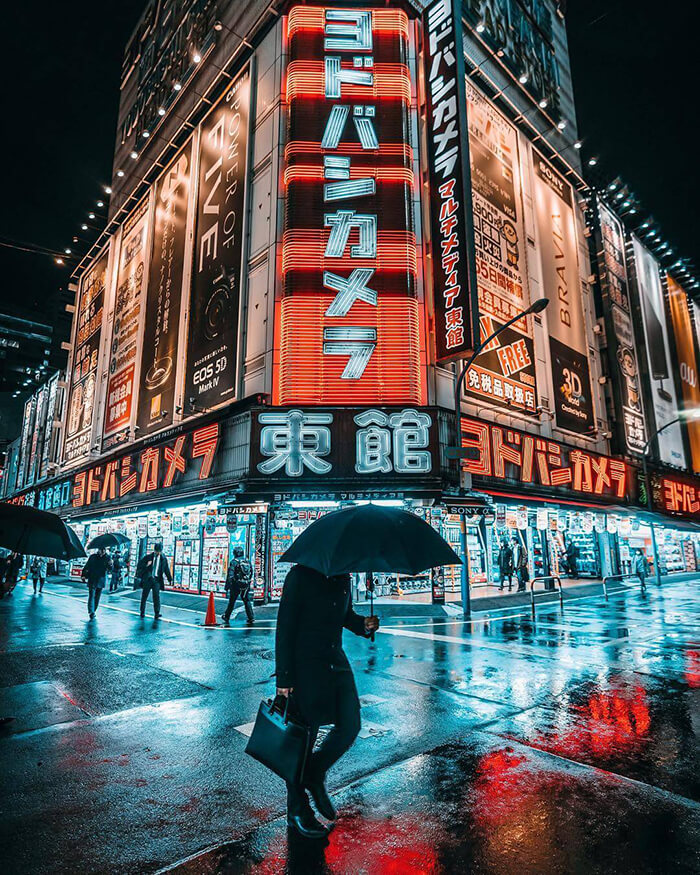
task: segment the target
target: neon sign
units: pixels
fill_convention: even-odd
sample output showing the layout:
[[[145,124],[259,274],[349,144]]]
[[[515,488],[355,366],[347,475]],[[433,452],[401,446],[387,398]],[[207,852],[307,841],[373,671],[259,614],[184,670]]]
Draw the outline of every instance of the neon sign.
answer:
[[[291,9],[287,22],[289,57],[285,97],[289,108],[289,141],[286,148],[286,209],[282,256],[283,295],[276,312],[275,400],[281,404],[375,403],[421,403],[424,393],[422,315],[416,292],[417,254],[411,200],[414,184],[410,138],[411,81],[408,64],[409,26],[407,15],[401,10],[300,7]]]
[[[668,513],[682,515],[688,517],[697,517],[700,513],[700,485],[695,481],[666,476],[658,477],[652,488],[655,504]]]
[[[512,429],[470,419],[462,418],[462,447],[473,449],[473,456],[463,462],[466,469],[474,476],[569,491],[593,497],[620,500],[626,499],[631,485],[629,466],[622,460],[592,453]]]

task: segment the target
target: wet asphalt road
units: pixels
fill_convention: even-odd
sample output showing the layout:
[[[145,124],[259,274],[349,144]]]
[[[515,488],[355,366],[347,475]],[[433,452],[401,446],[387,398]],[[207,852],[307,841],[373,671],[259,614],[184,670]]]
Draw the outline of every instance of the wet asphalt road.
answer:
[[[477,619],[471,624],[416,613],[386,622],[374,645],[345,633],[363,705],[362,736],[328,778],[342,815],[326,843],[303,842],[286,835],[282,782],[243,754],[247,728],[262,697],[272,693],[274,618],[263,618],[252,631],[238,621],[231,630],[197,628],[202,616],[179,608],[165,608],[166,623],[138,619],[132,602],[120,595],[106,599],[95,622],[87,622],[82,590],[54,583],[36,598],[25,585],[0,603],[0,712],[17,718],[0,732],[0,857],[5,873],[153,872],[167,867],[186,873],[482,873],[700,872],[700,581],[667,583],[643,596],[635,589],[613,597],[568,602],[562,615],[557,606],[542,606],[534,623],[528,613]]]

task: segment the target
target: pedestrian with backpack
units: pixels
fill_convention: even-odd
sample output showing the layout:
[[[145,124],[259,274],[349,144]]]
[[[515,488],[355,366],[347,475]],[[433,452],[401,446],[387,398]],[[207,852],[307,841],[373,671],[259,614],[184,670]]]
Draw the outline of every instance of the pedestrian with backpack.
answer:
[[[239,595],[243,603],[247,618],[247,624],[251,626],[254,624],[254,614],[250,595],[253,573],[252,565],[245,557],[244,549],[237,545],[233,551],[234,557],[229,567],[226,580],[225,589],[228,593],[228,603],[222,617],[227,626]]]

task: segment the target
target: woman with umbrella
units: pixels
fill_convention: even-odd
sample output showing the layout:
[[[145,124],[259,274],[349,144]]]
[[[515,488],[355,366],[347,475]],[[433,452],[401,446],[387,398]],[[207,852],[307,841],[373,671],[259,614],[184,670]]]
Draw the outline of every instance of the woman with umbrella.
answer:
[[[318,749],[308,758],[302,784],[288,784],[288,824],[307,838],[322,838],[327,831],[314,816],[305,791],[309,792],[320,814],[332,821],[337,814],[325,786],[326,773],[354,743],[360,729],[360,706],[352,670],[341,645],[344,627],[359,636],[373,639],[380,623],[376,616],[363,617],[353,611],[349,572],[367,572],[370,597],[373,593],[372,570],[415,574],[429,567],[459,562],[459,558],[434,530],[414,514],[383,507],[365,505],[328,514],[309,527],[282,556],[282,560],[299,563],[287,574],[279,607],[276,636],[276,671],[277,695],[282,705],[288,697],[310,730],[309,750],[312,750],[320,725],[334,724]]]

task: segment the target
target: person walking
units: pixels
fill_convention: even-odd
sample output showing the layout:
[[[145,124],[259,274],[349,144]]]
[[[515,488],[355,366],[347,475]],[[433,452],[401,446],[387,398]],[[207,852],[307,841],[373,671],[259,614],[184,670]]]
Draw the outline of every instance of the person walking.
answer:
[[[161,616],[160,591],[164,584],[164,578],[167,578],[168,582],[172,584],[172,575],[166,557],[162,555],[162,543],[156,542],[152,553],[147,554],[139,561],[135,575],[142,580],[142,592],[140,606],[140,616],[145,618],[145,610],[149,593],[152,592],[153,596],[154,618],[158,620]]]
[[[46,575],[46,560],[41,557],[35,556],[30,566],[30,572],[33,584],[33,594],[37,595],[37,585],[39,585],[39,594],[43,593],[43,588]]]
[[[234,608],[236,600],[240,597],[243,603],[247,618],[247,624],[253,626],[255,619],[250,594],[253,575],[252,565],[245,557],[244,549],[240,546],[235,546],[233,562],[229,566],[225,585],[225,589],[228,593],[228,604],[222,616],[225,624],[229,625],[230,618]]]
[[[94,619],[99,603],[102,591],[106,585],[106,579],[111,567],[111,561],[105,548],[101,548],[95,553],[91,554],[81,572],[81,578],[87,582],[89,593],[87,606],[90,620]]]
[[[573,540],[569,539],[566,545],[565,552],[566,562],[568,570],[569,576],[574,579],[578,578],[578,568],[577,564],[578,548]]]
[[[117,590],[121,581],[121,576],[122,564],[120,556],[116,551],[112,558],[112,565],[109,591],[113,592]]]
[[[514,570],[514,561],[513,552],[507,540],[504,539],[501,543],[498,555],[497,563],[499,568],[500,580],[499,590],[503,590],[505,579],[508,578],[508,590],[512,591],[512,578]]]
[[[632,568],[632,573],[638,576],[640,580],[641,588],[646,589],[646,579],[650,572],[650,565],[648,560],[641,548],[636,548]]]
[[[328,577],[305,566],[295,565],[287,574],[279,606],[276,634],[276,704],[281,708],[288,702],[310,728],[309,750],[313,749],[320,725],[334,724],[320,746],[308,759],[302,783],[288,785],[287,821],[289,825],[306,838],[323,838],[328,831],[315,817],[307,795],[309,791],[319,813],[331,821],[337,815],[325,786],[326,773],[352,745],[360,730],[360,704],[351,668],[342,646],[342,631],[344,627],[360,637],[368,637],[380,627],[378,617],[363,617],[354,612],[352,605],[350,575]]]
[[[513,563],[518,583],[517,592],[524,592],[527,586],[525,586],[529,579],[528,560],[527,548],[518,537],[513,537]]]

